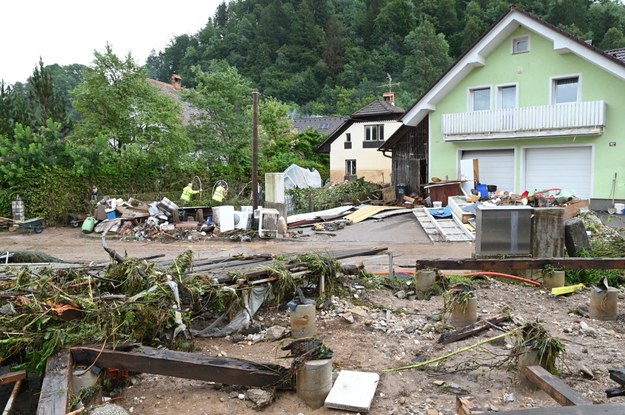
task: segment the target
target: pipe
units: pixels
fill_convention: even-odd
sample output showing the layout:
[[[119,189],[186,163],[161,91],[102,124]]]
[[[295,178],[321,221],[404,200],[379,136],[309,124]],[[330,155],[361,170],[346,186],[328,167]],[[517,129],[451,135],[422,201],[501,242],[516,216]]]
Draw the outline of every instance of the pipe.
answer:
[[[508,274],[496,272],[476,272],[472,273],[463,274],[459,275],[453,274],[454,276],[465,277],[471,277],[483,275],[488,276],[495,276],[507,278],[527,283],[532,285],[539,286],[543,286],[540,282]]]

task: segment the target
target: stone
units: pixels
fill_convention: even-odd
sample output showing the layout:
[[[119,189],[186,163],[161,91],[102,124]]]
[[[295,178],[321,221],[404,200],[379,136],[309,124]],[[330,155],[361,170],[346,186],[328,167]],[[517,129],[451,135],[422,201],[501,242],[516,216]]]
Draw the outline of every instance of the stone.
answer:
[[[276,341],[286,337],[288,334],[289,330],[286,328],[281,326],[275,325],[266,330],[265,339],[267,341]]]
[[[350,324],[353,324],[355,320],[351,312],[346,312],[341,314],[341,317]]]
[[[273,400],[273,395],[265,390],[258,388],[255,388],[247,390],[246,395],[247,399],[254,403],[258,409],[264,408],[270,405]]]
[[[406,292],[404,290],[400,290],[393,295],[399,299],[405,299],[407,296]]]

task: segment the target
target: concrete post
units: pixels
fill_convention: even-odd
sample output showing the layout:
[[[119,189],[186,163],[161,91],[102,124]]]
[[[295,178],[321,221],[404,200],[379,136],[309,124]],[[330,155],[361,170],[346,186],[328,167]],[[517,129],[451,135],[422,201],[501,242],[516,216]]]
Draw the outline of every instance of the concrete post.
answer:
[[[565,238],[564,215],[564,209],[558,207],[534,208],[533,213],[531,239],[531,253],[533,258],[544,258],[563,257],[564,253]]]
[[[263,207],[277,209],[281,217],[287,218],[287,209],[285,197],[284,177],[284,173],[265,173],[265,206]]]

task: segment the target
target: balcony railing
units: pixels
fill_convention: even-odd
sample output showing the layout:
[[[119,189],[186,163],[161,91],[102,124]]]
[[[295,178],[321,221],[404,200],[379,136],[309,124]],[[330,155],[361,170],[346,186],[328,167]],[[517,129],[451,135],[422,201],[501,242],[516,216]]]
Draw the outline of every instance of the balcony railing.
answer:
[[[575,134],[580,135],[601,135],[605,124],[605,101],[591,101],[589,102],[571,103],[554,105],[468,112],[464,113],[442,114],[442,126],[444,138],[449,141],[483,139],[537,137]]]

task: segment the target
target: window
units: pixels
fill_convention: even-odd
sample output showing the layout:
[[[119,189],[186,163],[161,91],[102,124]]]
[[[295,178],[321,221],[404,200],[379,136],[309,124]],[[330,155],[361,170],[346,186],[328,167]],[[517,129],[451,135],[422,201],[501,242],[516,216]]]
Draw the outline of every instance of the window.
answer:
[[[529,38],[528,36],[524,36],[522,37],[514,38],[512,41],[512,53],[515,54],[524,53],[529,51]]]
[[[351,133],[346,133],[346,136],[344,144],[344,149],[351,149],[352,147],[351,137]]]
[[[575,77],[562,78],[553,80],[553,103],[558,104],[575,102],[579,102],[579,77],[575,76]]]
[[[517,108],[517,98],[516,85],[498,86],[497,108],[502,109]]]
[[[352,176],[350,177],[355,177],[356,175],[356,160],[345,160],[345,174],[346,178]]]
[[[351,133],[346,133],[346,137],[345,141],[347,142],[351,142]]]
[[[490,87],[486,88],[482,88],[474,89],[470,90],[470,100],[471,110],[474,111],[490,110]]]
[[[365,141],[384,141],[384,127],[382,123],[377,125],[365,125]]]

